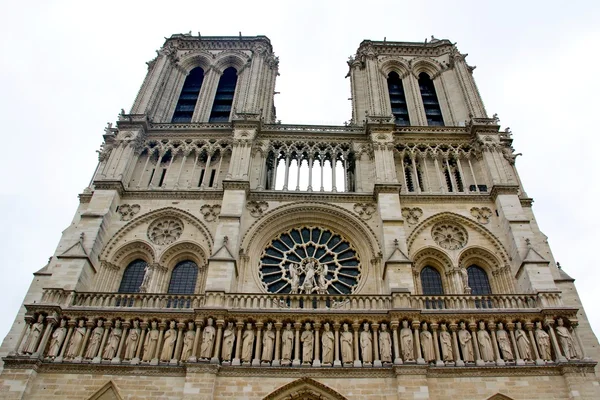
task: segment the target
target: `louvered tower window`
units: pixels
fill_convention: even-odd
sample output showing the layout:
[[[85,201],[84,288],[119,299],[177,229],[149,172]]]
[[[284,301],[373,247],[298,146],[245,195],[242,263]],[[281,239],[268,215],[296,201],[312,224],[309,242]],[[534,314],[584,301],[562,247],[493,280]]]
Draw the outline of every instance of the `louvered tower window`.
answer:
[[[192,118],[204,77],[204,72],[202,68],[197,67],[190,71],[190,72],[186,78],[178,101],[173,115],[172,122],[175,123],[187,123],[191,122]]]
[[[420,274],[422,289],[424,295],[443,295],[443,289],[441,277],[438,271],[434,268],[430,266],[427,266],[422,269]]]
[[[403,87],[402,81],[396,72],[393,71],[389,73],[387,81],[388,83],[388,89],[392,113],[394,116],[396,125],[406,126],[410,125],[407,104]]]
[[[195,290],[198,272],[198,267],[193,261],[183,261],[178,263],[173,270],[170,281],[168,291],[169,294],[193,294]]]
[[[486,295],[492,293],[488,277],[486,272],[480,267],[476,265],[473,265],[467,268],[468,278],[468,282],[469,286],[472,290],[472,295]]]
[[[118,290],[119,293],[135,293],[139,292],[140,287],[142,284],[144,278],[145,270],[147,263],[144,261],[139,259],[130,263],[124,271],[120,286]]]
[[[426,73],[421,73],[419,76],[419,85],[428,125],[431,126],[444,126],[444,123],[439,103],[433,82]]]
[[[237,80],[237,72],[235,68],[229,67],[224,72],[220,79],[210,115],[209,122],[213,123],[224,122],[228,122],[230,117]]]

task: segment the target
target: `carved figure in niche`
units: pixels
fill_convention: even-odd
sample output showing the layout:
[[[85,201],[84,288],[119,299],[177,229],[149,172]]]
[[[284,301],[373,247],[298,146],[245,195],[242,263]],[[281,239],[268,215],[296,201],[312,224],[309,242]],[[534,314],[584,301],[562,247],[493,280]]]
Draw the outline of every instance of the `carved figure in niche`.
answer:
[[[175,321],[171,321],[169,328],[164,334],[163,339],[163,345],[160,357],[160,361],[169,361],[172,359],[176,341],[177,337],[177,330],[175,329],[176,325]]]
[[[452,339],[450,334],[447,330],[446,324],[441,324],[440,328],[441,330],[439,335],[442,359],[444,361],[454,361],[453,353],[452,344]]]
[[[567,359],[578,358],[575,345],[572,337],[567,327],[564,326],[564,322],[562,318],[559,318],[557,321],[558,326],[556,328],[556,332],[564,354]]]
[[[470,294],[470,288],[468,282],[468,273],[466,269],[467,268],[461,267],[463,268],[460,268],[461,279],[463,284],[463,293],[466,294]]]
[[[102,356],[103,359],[111,359],[115,357],[123,332],[121,328],[121,321],[116,319],[115,325],[112,329],[110,334],[107,340]]]
[[[300,340],[302,343],[302,360],[303,364],[308,364],[312,363],[313,358],[314,344],[314,335],[311,329],[311,325],[308,321],[305,324],[305,329],[302,334]]]
[[[333,361],[334,339],[334,333],[330,330],[330,326],[329,322],[324,324],[324,329],[321,340],[322,344],[322,361],[323,365],[331,365]]]
[[[360,343],[362,359],[363,363],[372,363],[373,359],[373,350],[372,335],[369,329],[369,323],[363,323],[363,329],[360,334]]]
[[[44,316],[39,314],[37,322],[32,324],[30,330],[29,334],[23,348],[23,353],[28,354],[33,354],[36,350],[38,343],[38,339],[40,338],[43,328],[43,324]]]
[[[305,274],[305,278],[303,282],[303,292],[307,294],[312,293],[313,289],[316,284],[315,279],[315,263],[311,260],[304,266]]]
[[[222,356],[223,361],[230,361],[232,356],[234,340],[235,340],[235,333],[234,329],[233,322],[228,322],[227,326],[224,331],[223,335]]]
[[[516,323],[515,335],[519,354],[522,359],[528,361],[532,360],[531,345],[526,332],[522,328],[521,321]]]
[[[139,320],[133,320],[133,326],[129,332],[128,336],[126,340],[125,348],[124,359],[128,360],[134,358],[140,335]]]
[[[266,330],[264,331],[262,344],[263,344],[262,354],[261,361],[270,362],[272,361],[274,348],[275,338],[275,333],[273,330],[273,325],[270,321],[267,324]]]
[[[153,272],[153,268],[151,268],[149,264],[147,264],[144,270],[144,276],[139,290],[141,293],[145,293],[148,291],[150,280],[152,276]]]
[[[299,281],[299,277],[297,268],[296,264],[292,263],[290,263],[289,267],[289,271],[291,282],[291,289],[290,294],[296,294],[298,293]]]
[[[433,338],[432,334],[428,330],[428,325],[425,321],[422,326],[422,330],[420,334],[420,339],[423,356],[423,359],[427,362],[431,362],[436,360],[433,344]]]
[[[47,356],[53,358],[58,356],[60,348],[62,344],[66,334],[67,329],[66,326],[66,320],[62,319],[60,325],[53,333],[51,339]]]
[[[381,330],[379,336],[379,341],[380,357],[382,362],[387,363],[392,363],[391,337],[389,332],[387,329],[387,324],[383,323],[381,325]]]
[[[98,351],[104,330],[103,326],[103,322],[100,318],[97,322],[97,326],[93,330],[89,339],[88,346],[84,358],[89,359],[94,358]]]
[[[509,335],[507,331],[503,329],[503,323],[498,323],[496,334],[498,343],[503,359],[507,361],[514,361],[514,355],[511,347]]]
[[[157,349],[158,340],[159,336],[159,332],[157,328],[157,321],[151,321],[151,326],[146,336],[143,353],[142,360],[145,361],[150,361],[153,359]]]
[[[82,319],[80,319],[78,325],[74,330],[68,347],[65,354],[65,358],[73,358],[77,357],[87,329],[84,325],[85,321]]]
[[[320,264],[317,269],[318,281],[318,290],[319,294],[326,294],[327,286],[326,275],[327,277],[328,271],[328,266],[325,264]]]
[[[183,337],[183,346],[181,356],[181,361],[186,361],[192,356],[193,346],[196,334],[194,330],[194,322],[189,321],[188,324],[188,329]]]
[[[207,325],[203,331],[201,348],[200,355],[201,359],[208,359],[212,357],[213,345],[216,333],[215,329],[213,325],[213,319],[209,317],[207,321]]]
[[[245,362],[250,363],[252,360],[253,347],[254,343],[255,334],[252,328],[252,323],[247,323],[246,328],[243,334],[242,343],[242,361]]]
[[[479,329],[477,333],[477,337],[480,353],[481,358],[486,362],[490,361],[494,361],[494,355],[491,338],[489,334],[485,328],[485,324],[482,320],[479,324]]]
[[[342,362],[345,364],[351,364],[353,361],[353,352],[352,348],[353,340],[353,336],[349,329],[348,324],[344,323],[342,327],[342,331],[340,334],[341,348]]]
[[[542,327],[542,323],[538,321],[536,324],[535,336],[537,341],[539,353],[542,359],[547,361],[552,359],[551,352],[550,342],[550,338],[548,334]]]
[[[464,362],[474,362],[474,350],[472,344],[472,337],[470,333],[466,328],[465,322],[460,322],[458,336],[459,344],[460,344]]]
[[[402,324],[402,328],[400,331],[400,337],[401,349],[404,361],[414,361],[414,350],[412,332],[408,325],[408,321],[403,319]]]
[[[288,322],[282,334],[282,363],[289,364],[291,361],[292,353],[294,342],[294,334],[291,323]]]

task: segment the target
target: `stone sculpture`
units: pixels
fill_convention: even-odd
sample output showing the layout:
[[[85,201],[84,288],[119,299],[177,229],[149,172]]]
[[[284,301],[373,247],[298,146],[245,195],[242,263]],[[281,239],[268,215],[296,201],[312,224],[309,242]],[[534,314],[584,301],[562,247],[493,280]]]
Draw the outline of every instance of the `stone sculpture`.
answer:
[[[578,358],[576,348],[572,337],[567,327],[564,326],[564,322],[562,318],[559,318],[557,321],[556,333],[562,348],[564,355],[567,359],[574,359]]]
[[[322,344],[322,364],[327,366],[332,364],[333,360],[334,352],[334,333],[330,330],[330,326],[329,322],[324,324],[324,329],[321,340]]]
[[[58,328],[53,332],[50,343],[48,353],[48,357],[54,358],[58,356],[60,348],[65,338],[66,332],[67,331],[66,324],[66,320],[62,319]]]
[[[36,350],[38,343],[38,341],[42,333],[43,329],[43,324],[44,316],[39,314],[37,322],[32,324],[26,341],[23,347],[23,354],[33,354]]]
[[[363,329],[360,334],[360,343],[362,359],[363,363],[371,364],[373,360],[373,342],[372,335],[369,329],[369,323],[363,323]]]
[[[353,342],[353,336],[349,329],[348,324],[344,323],[342,327],[342,331],[340,334],[341,348],[342,362],[347,365],[348,364],[352,364],[353,360],[353,352],[352,348]]]
[[[479,324],[479,329],[477,333],[477,339],[479,347],[481,359],[487,362],[494,362],[494,354],[493,347],[490,335],[485,328],[485,324],[482,320]]]
[[[84,337],[87,330],[85,326],[84,327],[85,321],[82,319],[80,319],[78,325],[74,330],[72,334],[70,342],[65,354],[65,358],[73,358],[77,357],[81,346],[83,342]]]
[[[180,357],[181,361],[186,361],[192,357],[193,345],[196,335],[194,328],[194,322],[189,321],[188,324],[188,329],[183,337],[183,343],[182,352]]]
[[[255,334],[251,323],[247,323],[246,328],[243,334],[242,343],[242,356],[241,358],[244,363],[250,363],[252,360],[253,347],[254,343]]]
[[[298,293],[299,283],[299,278],[298,271],[295,263],[290,263],[289,268],[290,281],[291,289],[290,294],[296,294]]]
[[[126,340],[125,348],[124,359],[128,360],[134,358],[140,335],[139,320],[133,320],[133,326],[129,332],[128,336]]]
[[[163,343],[161,352],[160,357],[160,361],[166,362],[171,360],[173,356],[175,345],[177,338],[176,322],[171,320],[168,330],[164,334],[163,339]]]
[[[543,360],[548,361],[552,359],[550,343],[550,338],[547,332],[543,330],[541,321],[536,323],[535,337],[537,341],[540,358]]]
[[[383,363],[392,363],[392,356],[391,337],[389,332],[387,329],[387,324],[383,323],[381,325],[381,330],[379,334],[379,342],[380,358]]]
[[[528,337],[526,332],[522,328],[521,322],[517,322],[516,325],[515,336],[517,344],[518,351],[520,356],[522,360],[528,361],[532,360],[531,345]]]
[[[200,353],[200,358],[206,360],[211,358],[213,349],[214,342],[216,331],[213,325],[213,318],[208,318],[206,327],[204,328],[202,336],[202,341]]]
[[[100,318],[97,322],[97,326],[93,330],[90,336],[87,349],[84,358],[91,359],[95,357],[98,351],[104,331],[103,322]]]
[[[151,326],[147,334],[145,339],[142,360],[145,361],[150,361],[153,359],[157,349],[158,340],[159,336],[159,332],[157,328],[157,322],[152,320]]]
[[[472,337],[469,331],[466,330],[465,322],[460,322],[458,336],[459,342],[460,344],[464,362],[474,362],[474,352],[472,344]]]
[[[305,324],[305,329],[302,334],[300,340],[302,344],[302,364],[311,364],[313,360],[314,344],[314,335],[311,329],[311,325],[308,321]]]
[[[223,361],[230,361],[232,357],[233,348],[235,337],[235,332],[233,322],[228,322],[227,326],[224,331],[223,336],[222,353],[222,357]]]
[[[504,328],[502,323],[498,323],[496,334],[499,347],[502,357],[506,361],[514,361],[514,356],[510,342],[510,338],[508,332],[502,328]]]
[[[414,356],[414,351],[412,331],[409,327],[407,319],[402,322],[402,328],[400,331],[400,335],[401,349],[404,361],[414,361],[415,357]]]
[[[102,358],[106,360],[113,359],[116,355],[118,348],[123,332],[121,326],[121,321],[116,319],[115,325],[112,329],[105,346],[102,356]]]
[[[441,330],[439,334],[440,345],[441,349],[442,361],[454,361],[453,353],[452,344],[452,339],[451,335],[447,330],[446,324],[441,324],[440,328]]]
[[[428,330],[428,325],[425,321],[422,326],[422,330],[420,334],[420,339],[422,351],[423,359],[427,362],[433,362],[436,358],[433,343],[433,338],[432,334]]]
[[[267,362],[271,362],[273,358],[273,354],[275,343],[275,333],[273,330],[273,325],[270,321],[267,324],[266,330],[264,331],[262,343],[263,346],[262,351],[261,361]]]
[[[288,322],[282,334],[282,364],[285,365],[289,364],[291,361],[294,342],[294,334],[291,323]]]

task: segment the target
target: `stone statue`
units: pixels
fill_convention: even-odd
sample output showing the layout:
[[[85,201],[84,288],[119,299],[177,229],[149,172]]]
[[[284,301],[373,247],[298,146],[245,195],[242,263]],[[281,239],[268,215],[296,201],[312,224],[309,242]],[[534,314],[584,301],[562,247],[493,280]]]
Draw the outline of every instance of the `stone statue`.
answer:
[[[187,361],[191,356],[192,358],[193,345],[196,335],[194,328],[194,322],[189,321],[188,324],[188,329],[183,337],[183,344],[181,356],[181,361]]]
[[[536,324],[535,336],[537,341],[540,358],[547,361],[552,359],[551,352],[550,341],[550,337],[542,327],[542,323],[538,321]]]
[[[400,331],[400,337],[401,349],[404,361],[414,361],[414,351],[412,331],[409,327],[407,320],[402,320],[402,328]]]
[[[304,268],[305,272],[305,277],[303,283],[303,292],[307,294],[311,294],[316,283],[315,280],[315,264],[313,260],[307,262]]]
[[[143,353],[142,360],[145,361],[150,361],[153,359],[156,352],[158,341],[159,336],[159,332],[157,328],[157,322],[152,320],[151,326],[146,336],[145,340]]]
[[[365,322],[363,325],[363,329],[360,334],[360,343],[362,359],[363,363],[368,363],[368,364],[372,363],[373,359],[373,340],[372,335],[369,329],[369,324]]]
[[[173,358],[173,354],[177,338],[178,333],[176,329],[176,322],[171,320],[168,330],[164,333],[163,340],[163,344],[160,356],[160,361],[168,362]]]
[[[43,324],[44,316],[40,314],[38,318],[37,322],[32,324],[26,341],[23,347],[23,353],[28,354],[32,354],[36,351],[38,343],[38,339],[39,339],[42,333],[43,329]]]
[[[522,328],[521,322],[517,322],[516,327],[515,334],[518,351],[521,359],[528,361],[532,360],[531,345],[528,337],[526,332]]]
[[[206,327],[204,328],[202,336],[202,341],[200,355],[200,359],[208,359],[212,358],[213,346],[216,333],[215,329],[213,325],[213,318],[208,318]]]
[[[118,348],[123,332],[121,326],[121,321],[116,319],[115,325],[112,329],[105,346],[102,356],[103,359],[113,359],[116,355]]]
[[[559,318],[557,321],[556,333],[558,337],[561,347],[566,358],[569,359],[578,358],[576,348],[572,337],[567,327],[564,326],[564,322],[562,318]]]
[[[251,363],[252,359],[253,348],[254,342],[255,334],[252,327],[252,323],[247,323],[246,328],[243,334],[242,341],[242,356],[241,358],[243,362]]]
[[[423,357],[426,362],[432,362],[436,360],[436,358],[433,343],[433,338],[432,334],[428,330],[428,325],[425,321],[422,326],[422,330],[420,334],[420,339]]]
[[[273,354],[275,342],[275,333],[273,330],[273,324],[268,321],[266,329],[263,334],[262,346],[262,352],[261,361],[267,362],[271,362],[273,358]]]
[[[87,328],[84,326],[85,322],[82,318],[78,323],[78,325],[73,331],[71,339],[68,347],[65,354],[65,358],[73,358],[77,357],[85,335]]]
[[[235,337],[235,332],[233,322],[228,322],[227,326],[224,331],[223,336],[222,353],[222,357],[223,361],[230,361],[232,357],[233,348]]]
[[[305,329],[302,334],[300,340],[302,344],[302,364],[308,364],[312,363],[313,359],[314,343],[314,335],[311,329],[311,325],[308,321],[305,324]]]
[[[464,294],[468,294],[470,293],[469,289],[470,289],[468,281],[468,273],[466,269],[467,268],[460,268],[461,279],[463,284],[463,292]]]
[[[297,294],[298,292],[299,282],[299,278],[298,271],[295,263],[290,263],[289,268],[289,272],[291,283],[291,289],[290,293],[293,294]]]
[[[288,322],[282,334],[282,363],[289,364],[291,361],[294,342],[294,334],[291,323]]]
[[[498,323],[496,334],[499,347],[503,359],[507,361],[514,361],[514,355],[511,347],[509,335],[507,331],[503,329],[503,323]]]
[[[451,335],[447,330],[446,324],[441,324],[440,328],[441,330],[439,334],[440,343],[442,359],[444,361],[454,361],[453,353],[452,344],[452,339]]]
[[[352,347],[353,343],[353,334],[349,330],[348,324],[344,323],[342,327],[342,331],[340,334],[341,348],[342,362],[345,364],[353,364],[353,351]]]
[[[333,363],[334,349],[334,333],[330,330],[330,326],[329,322],[324,324],[324,329],[321,340],[322,344],[322,365],[330,365]]]
[[[84,358],[91,359],[95,357],[98,351],[104,331],[103,322],[100,318],[97,322],[97,326],[93,330],[89,339],[88,346]]]
[[[67,329],[66,326],[66,320],[62,319],[59,326],[53,333],[51,339],[47,356],[53,358],[57,357],[61,346],[65,337]]]
[[[470,333],[466,328],[465,322],[460,322],[458,336],[458,338],[462,353],[464,362],[474,362],[474,352],[472,344],[472,337]]]
[[[328,268],[327,264],[320,264],[317,269],[318,278],[318,282],[319,293],[322,294],[326,294],[327,286],[326,275],[327,277],[328,272]]]
[[[477,333],[477,339],[479,347],[481,359],[487,362],[494,361],[494,354],[493,347],[490,335],[485,328],[485,324],[482,320],[479,323],[479,329]]]
[[[153,269],[147,264],[144,270],[144,276],[139,291],[142,293],[146,293],[148,290],[153,271]]]
[[[387,324],[383,323],[381,325],[381,330],[379,336],[379,342],[380,358],[383,363],[392,363],[392,358],[391,337],[389,332],[387,329]]]
[[[133,326],[129,332],[128,336],[126,340],[125,347],[124,359],[130,360],[135,357],[136,350],[140,336],[139,320],[133,320]]]

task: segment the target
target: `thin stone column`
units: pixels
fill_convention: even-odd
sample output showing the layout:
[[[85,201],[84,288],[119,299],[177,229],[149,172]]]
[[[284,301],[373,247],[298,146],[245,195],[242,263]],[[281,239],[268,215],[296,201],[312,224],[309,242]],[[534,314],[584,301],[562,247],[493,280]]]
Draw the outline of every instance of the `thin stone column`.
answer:
[[[197,320],[195,321],[196,327],[196,333],[194,339],[192,351],[192,353],[187,362],[197,362],[197,355],[198,347],[200,343],[202,329],[204,322],[203,320]]]
[[[324,190],[323,180],[324,168],[324,164],[325,160],[321,158],[320,167],[320,179],[321,177],[320,184],[320,191],[323,192]]]
[[[472,164],[470,157],[467,159],[471,173],[472,178],[475,186],[475,191],[478,192],[479,192],[479,187],[477,182]]]
[[[112,321],[105,321],[104,324],[104,330],[103,335],[101,339],[101,343],[97,354],[96,357],[93,358],[92,363],[100,363],[102,359],[102,356],[109,331],[112,325]]]
[[[362,363],[360,359],[359,348],[359,334],[360,324],[356,323],[352,324],[354,338],[353,343],[354,341],[354,367],[361,367]]]
[[[434,164],[440,185],[439,189],[441,193],[445,193],[446,192],[446,188],[445,179],[443,179],[443,175],[440,169],[438,159],[439,155],[435,155],[433,158],[434,160]]]
[[[263,190],[264,188],[265,174],[267,168],[266,167],[266,159],[261,152],[260,154],[261,166],[259,173],[259,177],[258,181],[257,190]],[[220,167],[219,166],[219,171],[217,171],[218,174],[220,171]],[[220,162],[222,159],[222,157],[220,157]]]
[[[452,322],[449,326],[449,327],[452,333],[453,348],[453,353],[456,365],[457,366],[464,366],[465,364],[463,360],[461,358],[460,351],[457,338],[457,324]]]
[[[68,321],[68,330],[64,342],[63,340],[62,348],[59,354],[59,356],[54,359],[54,362],[62,362],[64,358],[64,354],[68,345],[69,341],[70,341],[73,330],[77,324],[77,321],[73,320],[69,320],[71,321]]]
[[[460,160],[460,158],[458,154],[456,154],[456,163],[461,179],[463,184],[463,188],[462,192],[467,193],[468,191],[466,187],[465,175],[464,175],[462,167]],[[458,190],[458,181],[457,183],[457,192]]]
[[[281,364],[280,360],[281,348],[281,329],[283,325],[281,322],[277,322],[274,324],[276,331],[275,338],[275,351],[274,358],[271,364],[273,366],[280,366]]]
[[[457,193],[458,191],[457,184],[452,173],[452,170],[449,164],[449,156],[445,156],[444,158],[449,177],[450,177],[450,181],[453,191],[453,193]]]
[[[438,330],[438,325],[437,323],[433,323],[430,325],[433,332],[434,347],[436,359],[436,366],[443,366],[445,365],[444,361],[441,360],[439,342],[437,328]]]
[[[297,322],[295,324],[294,322],[295,334],[295,338],[294,355],[294,359],[292,363],[292,366],[299,366],[301,365],[300,356],[300,333],[301,323]]]
[[[476,332],[477,330],[477,324],[473,322],[472,321],[469,325],[469,329],[471,330],[472,340],[475,354],[476,364],[478,366],[484,366],[485,362],[481,359],[481,357],[478,344]]]
[[[46,317],[47,322],[45,331],[39,344],[38,345],[37,350],[30,356],[33,358],[43,357],[46,346],[52,331],[52,329],[55,325],[57,321],[54,317]]]
[[[210,362],[210,363],[219,364],[220,362],[221,340],[222,342],[222,333],[225,322],[224,320],[218,320],[216,321],[217,329],[215,347],[213,356]]]
[[[197,152],[196,155],[190,177],[188,181],[187,188],[190,189],[193,181],[195,171],[197,164],[199,158],[200,152]]]
[[[164,335],[164,332],[167,326],[168,325],[164,322],[160,322],[158,325],[159,331],[159,335],[155,352],[150,362],[150,365],[158,365],[159,361],[160,353],[162,348],[162,344]]]
[[[421,156],[421,160],[423,164],[425,171],[425,178],[426,188],[423,188],[429,193],[430,193],[432,192],[431,187],[431,183],[429,175],[429,171],[428,169],[426,156],[422,154]]]
[[[375,323],[374,322],[371,326],[373,333],[373,343],[374,359],[373,366],[376,367],[381,367],[382,363],[380,359],[379,351],[378,332],[379,324]]]
[[[83,358],[83,354],[85,349],[87,346],[90,334],[95,326],[95,324],[93,320],[88,320],[86,324],[87,326],[86,333],[85,333],[83,341],[79,350],[78,354],[73,361],[75,363],[81,363]]]
[[[132,360],[131,358],[130,364],[135,365],[140,363],[141,354],[144,343],[145,337],[147,330],[148,326],[148,322],[140,322],[140,326],[141,332],[140,338],[137,344],[137,348],[136,351],[135,356]]]
[[[254,356],[255,356],[253,360],[252,361],[252,365],[255,366],[260,366],[261,360],[260,360],[262,352],[262,327],[265,325],[261,322],[257,322],[255,325],[257,329],[256,338],[256,346]]]
[[[515,327],[514,323],[510,322],[506,324],[506,326],[508,331],[511,339],[512,346],[514,351],[516,363],[516,365],[525,365],[525,361],[521,358],[517,344],[516,339],[514,332],[514,327]]]
[[[209,169],[212,157],[212,155],[213,154],[209,153],[207,155],[207,160],[205,164],[204,171],[204,175],[203,173],[201,184],[200,183],[200,188],[203,189],[205,188],[205,183],[207,178],[207,174],[208,176],[209,174],[208,168]]]
[[[336,323],[333,324],[334,332],[334,366],[342,366],[340,359],[340,351],[339,334],[340,324],[336,322]]]
[[[302,158],[301,159],[301,155],[297,160],[297,179],[296,186],[295,190],[298,191],[300,190],[300,170]]]
[[[181,354],[180,354],[182,349],[183,343],[182,336],[183,338],[183,329],[185,328],[186,324],[182,322],[178,322],[177,325],[178,330],[175,348],[172,358],[169,363],[176,366],[179,362],[179,361]]]
[[[337,163],[336,156],[334,153],[332,156],[331,162],[332,174],[332,192],[337,192],[336,181],[336,171],[335,171]]]
[[[241,357],[242,334],[242,328],[244,327],[244,323],[242,322],[238,322],[236,323],[237,333],[235,355],[235,356],[232,362],[232,365],[241,365],[240,359]]]
[[[392,333],[393,347],[394,355],[394,359],[393,363],[396,365],[400,365],[404,363],[403,362],[400,354],[399,341],[398,332],[399,322],[397,321],[392,321],[390,325],[391,327]]]
[[[122,335],[119,342],[118,348],[113,359],[111,360],[111,364],[119,364],[121,361],[122,348],[123,348],[128,332],[130,326],[130,322],[123,322],[122,325],[123,326]]]
[[[531,347],[533,347],[534,353],[536,360],[536,365],[545,365],[545,361],[541,359],[535,338],[533,332],[533,323],[531,322],[526,322],[525,324],[525,328],[528,332],[529,334]]]
[[[422,352],[420,344],[420,322],[418,321],[413,321],[412,324],[413,331],[414,337],[414,342],[417,364],[426,364],[426,363],[422,356]]]
[[[563,355],[557,340],[555,332],[553,326],[555,322],[551,319],[545,321],[545,322],[549,329],[552,346],[554,350],[556,357],[556,362],[566,362],[568,361],[564,355]]]
[[[496,333],[496,324],[492,322],[488,322],[488,329],[489,329],[491,333],[491,337],[493,344],[493,348],[496,359],[496,364],[500,366],[504,366],[506,362],[502,359],[499,348]]]
[[[314,325],[314,358],[312,366],[315,367],[319,367],[321,366],[320,357],[320,346],[321,344],[319,338],[319,332],[321,325],[319,322],[315,322]]]
[[[284,184],[282,190],[286,191],[287,189],[288,191],[289,173],[289,169],[291,161],[291,160],[288,154],[285,159],[285,165]]]
[[[182,170],[185,163],[187,159],[187,154],[183,154],[182,159],[181,165],[180,166],[175,184],[174,183],[174,188],[178,188],[179,186],[179,182]]]
[[[307,191],[312,192],[312,174],[313,164],[314,162],[313,155],[311,155],[310,154],[308,164],[309,162],[309,177]]]
[[[136,186],[137,189],[139,189],[142,183],[144,175],[148,165],[149,161],[151,157],[151,153],[149,151],[141,174],[137,185]]]
[[[415,190],[417,193],[421,193],[421,183],[416,165],[415,154],[413,153],[414,154],[410,154],[413,170],[415,177],[416,186]]]

